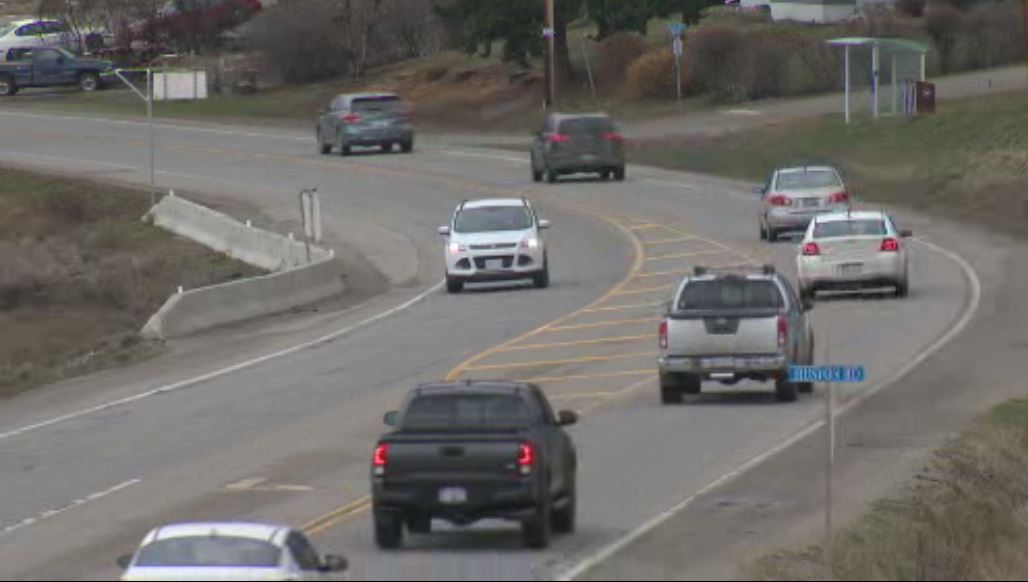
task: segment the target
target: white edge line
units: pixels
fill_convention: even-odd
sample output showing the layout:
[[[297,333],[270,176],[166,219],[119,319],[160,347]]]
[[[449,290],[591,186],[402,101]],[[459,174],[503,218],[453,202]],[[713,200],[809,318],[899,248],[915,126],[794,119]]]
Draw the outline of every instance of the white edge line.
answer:
[[[245,361],[199,376],[170,384],[127,397],[115,400],[9,431],[0,433],[0,441],[5,440],[40,429],[145,399],[157,395],[170,393],[224,376],[331,341],[405,310],[420,302],[433,293],[442,288],[442,281],[405,302],[345,328],[316,339],[288,348]]]
[[[100,492],[94,493],[84,498],[78,498],[62,508],[45,511],[36,516],[23,519],[19,522],[0,530],[0,535],[5,535],[62,514],[91,502],[104,498],[141,482],[141,479],[133,479],[119,484]]]
[[[733,480],[812,434],[824,426],[825,420],[820,418],[781,443],[765,451],[709,484],[671,508],[649,520],[625,536],[604,547],[554,579],[560,581],[571,581],[631,544],[692,504],[697,498]],[[971,295],[963,315],[956,325],[906,364],[865,392],[849,401],[836,412],[835,416],[840,416],[905,376],[964,331],[976,315],[980,305],[982,290],[980,279],[972,266],[958,254],[921,239],[914,240],[945,256],[959,265],[971,287]]]
[[[478,158],[496,160],[524,165],[529,163],[529,161],[511,156],[503,156],[492,154],[487,154],[468,152],[448,149],[446,150],[441,150],[441,152],[447,155],[459,157]]]

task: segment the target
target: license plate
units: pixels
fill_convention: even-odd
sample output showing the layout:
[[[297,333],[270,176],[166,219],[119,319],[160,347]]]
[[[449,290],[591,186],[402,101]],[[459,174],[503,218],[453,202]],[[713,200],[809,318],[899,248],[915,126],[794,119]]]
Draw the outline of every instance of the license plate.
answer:
[[[853,263],[849,264],[845,264],[841,265],[840,269],[841,275],[847,276],[858,275],[862,273],[863,264],[859,263]]]
[[[587,162],[591,162],[596,160],[597,156],[593,154],[584,154],[581,156],[581,160]]]
[[[383,128],[388,127],[391,123],[387,120],[378,120],[374,125],[374,127]]]
[[[446,505],[452,505],[463,504],[467,502],[467,492],[465,488],[457,487],[448,487],[439,490],[439,502]]]
[[[802,198],[801,201],[801,206],[806,207],[817,207],[821,206],[819,198]]]
[[[730,368],[734,366],[734,359],[729,357],[720,357],[718,358],[710,358],[705,361],[707,368]]]
[[[485,265],[487,270],[499,270],[503,269],[503,263],[502,259],[494,259],[490,260],[486,260]]]

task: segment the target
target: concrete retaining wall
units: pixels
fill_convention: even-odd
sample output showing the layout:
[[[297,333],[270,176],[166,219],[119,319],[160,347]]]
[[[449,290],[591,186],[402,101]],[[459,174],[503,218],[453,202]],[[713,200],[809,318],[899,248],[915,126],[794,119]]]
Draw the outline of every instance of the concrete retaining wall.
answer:
[[[306,245],[276,234],[247,226],[213,210],[174,196],[166,196],[148,215],[155,224],[245,262],[276,272],[268,275],[185,291],[174,295],[151,317],[141,332],[144,337],[160,339],[179,337],[220,326],[278,313],[335,296],[345,291],[342,266],[334,257],[334,252],[311,246],[312,263],[306,264]]]
[[[308,264],[306,245],[299,241],[274,233],[251,227],[219,212],[174,195],[167,195],[144,217],[156,225],[239,260],[269,271],[279,271]],[[329,251],[311,246],[311,262],[317,262],[329,259],[332,255]]]

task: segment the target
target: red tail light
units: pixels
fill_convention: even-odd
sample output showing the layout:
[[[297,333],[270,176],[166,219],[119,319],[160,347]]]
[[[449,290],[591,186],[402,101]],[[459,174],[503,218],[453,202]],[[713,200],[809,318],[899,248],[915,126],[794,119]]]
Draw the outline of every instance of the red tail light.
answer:
[[[519,448],[518,467],[520,474],[528,474],[532,472],[533,467],[535,460],[535,451],[533,445],[529,443],[522,443]]]
[[[623,142],[623,137],[620,133],[614,132],[608,132],[603,135],[603,138],[608,141],[617,142]]]
[[[550,134],[548,138],[550,143],[564,143],[570,140],[567,135],[559,134]]]
[[[659,345],[660,349],[668,349],[668,321],[665,319],[660,322],[659,327]]]
[[[841,204],[849,202],[849,196],[847,191],[843,191],[830,195],[827,201],[831,204]]]
[[[342,116],[339,118],[343,123],[348,124],[353,124],[362,122],[362,117],[358,114],[351,113]]]
[[[802,250],[802,254],[805,256],[818,256],[821,254],[820,249],[817,243],[813,242],[808,242],[803,245]]]
[[[372,462],[374,476],[380,476],[384,475],[387,462],[388,445],[384,444],[379,444],[374,451]]]
[[[785,348],[788,342],[788,324],[785,315],[780,315],[777,322],[778,336],[778,344],[780,348]]]
[[[880,249],[883,252],[898,252],[900,249],[900,245],[898,240],[893,238],[885,238],[882,242]]]
[[[769,197],[768,202],[773,206],[790,206],[794,203],[790,197],[780,194],[776,194]]]

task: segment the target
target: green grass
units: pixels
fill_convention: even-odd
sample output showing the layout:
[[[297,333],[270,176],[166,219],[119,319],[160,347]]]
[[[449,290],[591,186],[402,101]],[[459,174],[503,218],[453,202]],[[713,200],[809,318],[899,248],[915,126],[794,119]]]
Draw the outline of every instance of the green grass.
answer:
[[[761,128],[717,137],[701,137],[641,144],[641,149],[630,152],[632,162],[758,181],[778,165],[808,162],[833,163],[842,169],[853,194],[865,201],[902,204],[961,219],[968,219],[1017,234],[1028,234],[1028,134],[1024,121],[1028,116],[1028,95],[1014,94],[945,104],[937,114],[910,120],[901,118],[859,119],[847,127],[838,115]]]
[[[147,193],[86,181],[52,177],[3,167],[0,185],[0,331],[0,398],[46,383],[149,356],[159,351],[161,345],[139,339],[137,332],[179,285],[193,288],[256,274],[258,270],[139,221],[149,206]]]
[[[1028,400],[1015,400],[999,406],[970,425],[961,435],[935,454],[934,462],[897,496],[879,501],[858,523],[843,530],[833,541],[833,580],[910,580],[1025,579],[1028,574],[1028,558],[1023,551],[1028,539]],[[747,578],[768,579],[818,579],[821,574],[821,553],[818,546],[798,551],[782,551],[761,558],[747,566]]]

